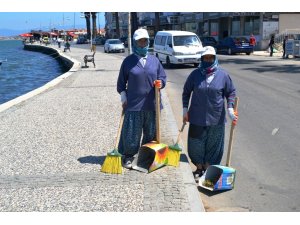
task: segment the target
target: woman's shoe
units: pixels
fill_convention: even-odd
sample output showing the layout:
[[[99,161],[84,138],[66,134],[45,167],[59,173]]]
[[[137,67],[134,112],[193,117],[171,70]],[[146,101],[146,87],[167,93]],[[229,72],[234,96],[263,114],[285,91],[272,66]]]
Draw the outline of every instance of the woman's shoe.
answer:
[[[197,170],[193,172],[193,175],[196,182],[199,182],[200,177],[204,174],[204,170],[202,169],[195,169]]]

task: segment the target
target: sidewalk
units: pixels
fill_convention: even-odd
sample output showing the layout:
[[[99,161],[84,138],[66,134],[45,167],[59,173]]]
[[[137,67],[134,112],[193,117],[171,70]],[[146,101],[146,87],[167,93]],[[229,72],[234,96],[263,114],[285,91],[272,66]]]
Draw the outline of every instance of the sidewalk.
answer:
[[[270,53],[267,51],[254,51],[252,54],[256,56],[266,56],[270,57]],[[282,57],[282,52],[274,52],[273,55],[273,57]]]
[[[116,90],[116,84],[118,73],[122,59],[118,54],[106,54],[98,51],[95,56],[96,69],[90,63],[88,68],[80,68],[79,62],[83,64],[83,56],[90,53],[87,47],[72,45],[71,52],[61,53],[70,57],[75,63],[71,71],[63,75],[41,89],[38,94],[32,93],[29,99],[21,99],[18,104],[12,105],[0,111],[0,211],[26,212],[33,211],[64,211],[81,212],[92,211],[105,212],[109,211],[118,212],[161,212],[176,211],[180,212],[205,211],[186,156],[182,155],[183,160],[178,168],[167,166],[149,174],[145,174],[137,171],[124,169],[124,173],[120,175],[100,173],[100,168],[108,151],[113,149],[121,111],[120,97]],[[162,94],[164,107],[161,124],[162,142],[171,145],[177,136],[177,126],[167,96],[163,89]]]

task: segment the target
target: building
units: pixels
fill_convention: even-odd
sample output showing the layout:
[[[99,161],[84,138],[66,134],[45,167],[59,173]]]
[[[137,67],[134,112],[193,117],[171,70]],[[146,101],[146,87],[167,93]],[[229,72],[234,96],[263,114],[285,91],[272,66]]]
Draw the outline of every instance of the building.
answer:
[[[282,36],[293,31],[295,34],[300,34],[300,25],[295,21],[299,21],[300,17],[300,13],[259,12],[183,12],[161,12],[159,15],[159,30],[184,30],[193,32],[201,36],[213,36],[216,40],[220,40],[228,36],[241,36],[249,38],[252,33],[255,36],[257,41],[256,50],[263,50],[267,48],[271,35],[276,35],[278,43],[282,40]],[[146,27],[149,32],[149,36],[155,37],[155,13],[151,12],[137,12],[138,26],[141,27]],[[116,23],[114,13],[105,13],[106,24],[107,32],[116,38]],[[119,13],[119,25],[122,36],[127,36],[128,30],[128,13]]]

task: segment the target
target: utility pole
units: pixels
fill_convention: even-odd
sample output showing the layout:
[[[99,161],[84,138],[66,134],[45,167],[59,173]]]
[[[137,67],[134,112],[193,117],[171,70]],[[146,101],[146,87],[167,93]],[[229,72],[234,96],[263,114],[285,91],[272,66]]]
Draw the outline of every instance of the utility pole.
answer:
[[[132,50],[131,39],[131,14],[132,13],[128,12],[128,55],[132,54]]]
[[[99,32],[98,30],[99,34],[101,34],[101,30],[100,32],[101,29],[100,22],[99,16],[100,18],[100,12],[98,12],[98,28]]]
[[[64,27],[64,23],[65,19],[64,14],[63,12],[63,28],[64,40],[65,43],[66,39],[66,35]]]

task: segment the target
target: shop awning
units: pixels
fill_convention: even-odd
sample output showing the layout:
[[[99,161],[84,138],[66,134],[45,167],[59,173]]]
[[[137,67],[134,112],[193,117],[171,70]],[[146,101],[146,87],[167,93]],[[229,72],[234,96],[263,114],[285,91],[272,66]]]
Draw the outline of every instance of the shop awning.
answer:
[[[20,34],[19,36],[24,37],[33,37],[33,34],[29,33],[22,33],[24,34]]]
[[[74,37],[76,35],[72,32],[68,32],[68,35],[72,37]]]
[[[52,36],[58,36],[58,34],[54,32],[50,32],[48,33]]]

